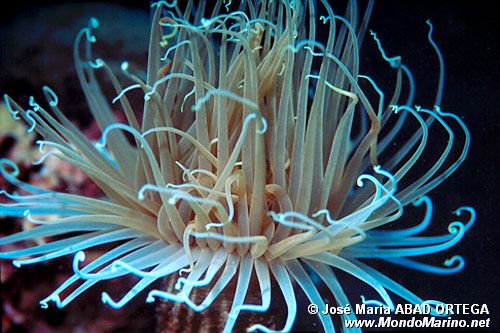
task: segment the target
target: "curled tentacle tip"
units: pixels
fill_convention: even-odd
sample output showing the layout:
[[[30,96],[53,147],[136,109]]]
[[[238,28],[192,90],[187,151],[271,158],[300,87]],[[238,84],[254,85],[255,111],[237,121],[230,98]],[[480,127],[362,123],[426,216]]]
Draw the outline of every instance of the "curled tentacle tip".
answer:
[[[192,270],[191,266],[190,268],[181,268],[179,271],[179,276],[181,276],[185,273],[190,273]]]
[[[448,259],[447,258],[444,262],[444,265],[447,267],[449,267],[453,265],[457,262],[460,264],[457,266],[461,266],[465,265],[465,261],[462,256],[458,255],[456,255],[452,257]]]
[[[36,140],[35,143],[36,145],[37,143],[39,152],[43,153],[43,149],[44,141],[42,140]]]
[[[101,302],[115,309],[121,308],[122,306],[118,303],[113,300],[106,292],[102,292],[101,297]]]
[[[58,104],[58,97],[56,94],[49,86],[45,85],[42,89],[44,92],[44,93],[48,94],[49,105],[52,107],[56,107]]]
[[[86,256],[84,252],[83,251],[79,251],[75,254],[74,259],[75,261],[79,262],[83,262],[85,260]]]
[[[203,17],[200,22],[201,24],[204,28],[208,28],[212,23],[213,21],[212,19],[208,19],[204,17]]]
[[[432,309],[431,314],[439,316],[443,316],[452,315],[454,314],[453,310],[446,307],[444,307],[444,313],[440,312],[439,313],[434,309]],[[436,300],[426,300],[420,304],[425,305],[429,305],[433,306],[442,305],[446,304],[446,303]]]
[[[430,198],[424,195],[424,196],[419,197],[414,200],[411,204],[415,207],[417,207],[419,206],[426,201],[429,201],[430,203]]]
[[[108,304],[109,301],[112,301],[110,297],[106,292],[102,292],[101,295],[101,300],[103,304]]]
[[[266,214],[274,220],[274,221],[279,223],[284,221],[284,217],[283,214],[271,211]]]
[[[105,62],[100,58],[98,58],[93,61],[90,61],[88,62],[91,67],[95,69],[98,69],[104,66]]]
[[[458,208],[456,211],[456,215],[461,215],[462,211],[465,211],[469,213],[470,215],[469,219],[466,223],[465,221],[465,230],[467,230],[475,223],[477,215],[475,209],[469,206],[465,206]]]
[[[465,211],[469,213],[471,216],[475,217],[475,215],[476,213],[474,208],[467,206],[463,206],[461,207],[460,207],[453,212],[454,215],[459,216]]]
[[[37,104],[33,96],[30,96],[29,99],[29,104],[32,108],[33,106],[33,111],[36,112],[40,109],[40,107],[38,103]],[[45,85],[44,88],[46,87]]]
[[[262,116],[259,118],[261,119],[262,127],[258,129],[257,130],[257,134],[263,135],[267,131],[267,127],[268,127],[266,119]]]
[[[99,26],[99,22],[97,18],[93,17],[91,17],[89,21],[89,27],[94,28],[92,29],[97,29]]]
[[[151,6],[152,8],[157,7],[164,6],[168,8],[174,8],[177,4],[177,0],[172,0],[171,2],[163,0],[159,1],[157,1],[152,3]]]
[[[314,218],[318,217],[323,214],[325,214],[327,213],[323,211],[325,210],[319,210],[321,211],[317,211],[317,212],[312,214],[313,219]]]
[[[458,233],[462,230],[465,229],[465,225],[461,222],[456,221],[449,224],[448,229],[449,233],[454,234]]]
[[[393,305],[391,300],[390,299],[386,300],[388,302],[386,303],[382,302],[378,300],[372,299],[367,299],[363,296],[365,295],[360,295],[360,299],[361,298],[363,304],[367,305],[380,306],[384,307],[389,308],[392,310],[394,309],[394,305]]]
[[[364,185],[364,181],[362,180],[366,178],[366,176],[365,174],[363,178],[363,175],[362,175],[360,176],[359,176],[356,182],[356,183],[358,187],[363,187]]]
[[[400,110],[399,106],[394,104],[390,104],[392,105],[389,105],[389,108],[397,114]]]

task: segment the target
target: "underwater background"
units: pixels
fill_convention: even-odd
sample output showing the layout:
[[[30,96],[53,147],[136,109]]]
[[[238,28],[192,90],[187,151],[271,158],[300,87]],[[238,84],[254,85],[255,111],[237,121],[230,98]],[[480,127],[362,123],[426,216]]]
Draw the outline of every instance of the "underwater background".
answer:
[[[376,2],[369,28],[376,32],[389,55],[400,55],[415,76],[417,100],[432,104],[437,82],[438,65],[431,47],[427,41],[426,19],[430,18],[434,26],[434,37],[444,56],[446,67],[443,107],[461,117],[471,131],[471,147],[464,163],[450,178],[429,194],[434,203],[435,213],[432,232],[443,232],[452,217],[451,212],[464,204],[475,208],[478,215],[476,223],[460,243],[446,252],[450,256],[460,253],[466,261],[466,267],[457,274],[440,276],[389,265],[373,264],[424,299],[436,299],[451,303],[488,304],[493,332],[500,329],[499,254],[500,222],[495,210],[500,207],[499,156],[500,128],[498,94],[499,54],[498,41],[500,26],[494,1],[400,1],[384,0]],[[23,103],[32,95],[41,98],[41,86],[48,85],[58,93],[63,111],[92,136],[92,125],[74,69],[72,50],[74,37],[92,15],[101,22],[96,53],[107,60],[116,60],[116,65],[126,59],[137,68],[145,68],[149,28],[149,1],[120,1],[101,3],[63,3],[42,1],[36,2],[25,1],[3,8],[0,24],[0,91]],[[87,331],[150,331],[156,327],[157,304],[145,304],[145,291],[121,311],[111,310],[100,302],[99,290],[91,289],[61,311],[53,307],[43,311],[38,304],[65,276],[71,273],[70,257],[16,270],[7,262],[2,261],[1,283],[2,323],[8,324],[12,332],[46,331],[74,331],[75,326]],[[383,89],[394,74],[380,58],[373,40],[366,36],[361,53],[361,71],[372,76]],[[305,312],[307,300],[299,298],[299,313],[296,329],[308,330],[318,320]],[[0,118],[0,157],[17,149],[15,138],[1,137],[5,132],[4,109]],[[0,234],[11,234],[13,224],[0,216]],[[82,190],[90,185],[83,183],[71,184]],[[110,280],[110,287],[120,291],[120,286]],[[341,13],[344,3],[332,5]],[[29,175],[35,177],[40,170],[32,168]],[[421,211],[415,211],[416,219],[420,216]],[[344,285],[348,294],[350,285]]]

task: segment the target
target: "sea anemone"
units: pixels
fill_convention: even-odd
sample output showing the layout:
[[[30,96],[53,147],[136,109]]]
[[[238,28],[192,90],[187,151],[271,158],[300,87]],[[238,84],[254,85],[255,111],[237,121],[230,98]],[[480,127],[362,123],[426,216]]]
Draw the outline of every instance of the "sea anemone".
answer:
[[[0,215],[27,219],[37,226],[0,239],[4,249],[20,244],[24,247],[0,253],[0,258],[12,260],[16,268],[72,254],[74,274],[39,304],[63,307],[96,283],[130,274],[140,280],[118,299],[102,291],[102,302],[118,309],[158,279],[176,275],[175,291],[150,290],[146,302],[165,300],[183,303],[196,312],[209,308],[233,279],[237,282],[229,313],[224,315],[224,331],[231,332],[241,312],[266,312],[276,292],[283,294],[288,314],[283,327],[266,327],[257,321],[248,330],[292,330],[298,309],[296,295],[301,289],[312,304],[325,305],[319,284],[342,306],[359,299],[360,295],[344,288],[335,274],[341,270],[372,287],[379,300],[362,298],[365,304],[382,304],[394,310],[394,295],[416,305],[426,302],[389,277],[366,264],[366,259],[377,259],[431,273],[444,274],[458,272],[465,264],[459,255],[446,260],[442,268],[413,258],[441,252],[455,245],[475,221],[475,211],[469,207],[460,207],[455,214],[468,213],[467,222],[452,222],[441,236],[421,236],[431,222],[433,206],[426,194],[450,176],[464,160],[469,147],[469,132],[459,116],[440,110],[444,78],[444,63],[429,26],[428,39],[438,57],[440,72],[435,104],[429,108],[414,106],[414,86],[412,74],[399,57],[388,57],[375,33],[370,33],[382,56],[392,68],[396,79],[389,102],[372,77],[361,75],[359,51],[374,3],[369,3],[361,20],[355,0],[349,2],[344,18],[335,14],[327,1],[242,1],[238,8],[220,0],[212,7],[191,0],[183,5],[162,0],[154,4],[146,78],[124,61],[120,70],[128,82],[124,87],[105,60],[93,58],[92,46],[99,23],[94,17],[78,34],[74,46],[76,70],[92,115],[102,132],[98,143],[91,142],[59,109],[55,91],[43,86],[47,107],[30,98],[27,110],[5,94],[4,101],[12,117],[27,122],[28,132],[36,131],[42,139],[36,141],[43,155],[35,164],[53,158],[82,170],[102,191],[102,197],[94,198],[74,193],[55,192],[21,181],[17,166],[6,158],[0,160],[0,174],[19,191],[1,193],[11,201],[0,205]],[[426,207],[424,219],[412,227],[407,225],[404,210],[409,204]],[[257,304],[245,303],[251,280],[259,287],[261,301]],[[85,251],[107,244],[106,252],[84,265]],[[326,332],[334,331],[333,317],[319,313],[319,319]],[[127,95],[142,92],[142,110],[134,108]],[[205,298],[197,303],[190,297],[194,289],[206,289]],[[428,145],[436,127],[445,132],[448,138],[433,137],[432,150]],[[113,99],[105,95],[99,81],[117,91]],[[124,113],[125,123],[117,122],[113,109]],[[457,129],[464,138],[460,145],[454,137]],[[36,244],[37,239],[50,237],[46,243]],[[355,319],[354,314],[344,314],[343,319]]]

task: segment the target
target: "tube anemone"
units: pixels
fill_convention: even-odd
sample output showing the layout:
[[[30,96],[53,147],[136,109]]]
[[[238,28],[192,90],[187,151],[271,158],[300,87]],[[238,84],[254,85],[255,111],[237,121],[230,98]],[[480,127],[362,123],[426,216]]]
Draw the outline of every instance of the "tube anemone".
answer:
[[[103,198],[94,198],[39,188],[21,181],[16,164],[6,159],[0,159],[0,174],[20,190],[16,193],[1,192],[11,201],[0,205],[1,216],[23,217],[38,226],[0,239],[0,245],[23,244],[22,248],[0,254],[18,267],[73,254],[73,275],[39,303],[46,308],[52,303],[61,308],[98,282],[132,274],[140,279],[124,296],[116,297],[102,291],[102,302],[119,309],[156,280],[180,273],[173,292],[151,289],[145,301],[170,301],[183,303],[198,313],[210,307],[232,280],[237,281],[235,293],[223,328],[231,332],[241,312],[267,312],[272,301],[271,281],[275,281],[286,303],[287,317],[283,327],[268,327],[252,322],[249,331],[292,330],[297,312],[296,292],[301,289],[312,304],[325,305],[318,285],[323,285],[341,306],[359,300],[359,295],[344,289],[334,273],[341,270],[372,287],[378,299],[362,300],[365,304],[382,304],[394,310],[394,295],[414,304],[427,303],[395,281],[367,265],[363,259],[379,258],[392,264],[438,274],[457,273],[464,265],[463,257],[453,256],[440,267],[418,261],[415,257],[441,252],[458,243],[476,219],[472,207],[460,207],[455,214],[467,213],[466,222],[453,221],[448,227],[448,232],[439,236],[420,236],[432,221],[432,202],[426,194],[452,174],[463,161],[469,147],[469,132],[458,116],[441,110],[445,66],[429,25],[428,40],[436,52],[441,69],[435,104],[430,108],[414,107],[414,79],[400,57],[388,57],[375,33],[370,34],[397,79],[388,102],[373,78],[361,74],[359,52],[372,8],[371,1],[359,20],[357,3],[350,0],[344,17],[335,14],[327,1],[242,1],[238,8],[219,0],[213,8],[189,1],[184,5],[162,1],[154,3],[146,78],[134,72],[126,61],[120,67],[128,82],[123,86],[105,61],[93,57],[92,48],[99,23],[95,18],[78,34],[74,46],[75,67],[90,110],[102,133],[99,143],[92,142],[59,110],[57,94],[49,87],[42,87],[48,104],[43,106],[31,98],[27,110],[5,94],[4,102],[13,118],[26,122],[29,133],[34,130],[43,138],[37,143],[44,154],[38,163],[55,158],[81,170],[103,191]],[[425,207],[425,217],[418,225],[401,227],[408,204]],[[421,163],[436,156],[439,137],[433,141],[432,152],[428,144],[437,126],[448,135],[433,163]],[[245,303],[251,280],[259,286],[261,301],[257,304]],[[108,251],[88,263],[83,252],[108,243]],[[127,96],[137,91],[143,94],[143,110],[134,109]],[[324,331],[335,331],[333,317],[318,313]],[[104,77],[117,95],[106,96],[97,77]],[[195,288],[205,289],[206,298],[197,303],[190,297]],[[52,236],[46,244],[26,246],[26,241]],[[120,108],[127,122],[119,123],[111,110]],[[465,139],[457,144],[455,134],[458,130]],[[317,39],[318,31],[326,31],[326,39]],[[355,314],[345,314],[342,319],[355,319]]]

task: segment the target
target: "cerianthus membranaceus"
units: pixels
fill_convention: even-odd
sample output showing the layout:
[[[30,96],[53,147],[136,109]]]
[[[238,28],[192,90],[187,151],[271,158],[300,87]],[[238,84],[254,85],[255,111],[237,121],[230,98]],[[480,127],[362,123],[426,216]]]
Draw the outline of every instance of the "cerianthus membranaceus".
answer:
[[[366,30],[373,5],[370,1],[359,18],[356,1],[349,1],[345,16],[336,15],[327,1],[247,0],[235,5],[218,0],[214,6],[191,0],[184,3],[161,1],[151,4],[154,9],[145,78],[126,62],[121,63],[121,74],[127,81],[119,80],[105,61],[93,56],[92,48],[99,23],[95,18],[77,35],[74,45],[75,67],[90,110],[102,133],[98,143],[90,141],[59,109],[56,89],[42,87],[47,101],[41,104],[32,97],[25,108],[6,95],[3,100],[12,117],[27,123],[28,132],[37,132],[41,138],[37,143],[43,155],[35,164],[57,159],[83,171],[104,193],[98,198],[46,190],[20,180],[18,167],[8,159],[0,159],[0,174],[19,190],[1,193],[10,201],[0,205],[0,215],[28,219],[36,227],[0,238],[0,258],[12,260],[16,268],[72,254],[73,275],[39,303],[44,307],[63,307],[98,282],[131,274],[140,279],[125,295],[112,295],[102,291],[102,302],[118,309],[158,279],[179,274],[173,291],[150,290],[146,302],[181,302],[198,313],[210,307],[233,280],[237,283],[228,314],[222,313],[225,332],[232,331],[241,312],[267,312],[276,293],[283,295],[287,313],[283,327],[266,327],[258,322],[249,323],[249,331],[292,330],[298,310],[296,296],[300,289],[312,304],[325,305],[320,289],[331,294],[338,305],[360,302],[383,305],[394,310],[394,295],[411,303],[436,305],[439,301],[423,300],[391,278],[366,264],[366,259],[376,259],[430,273],[447,274],[459,271],[465,265],[462,256],[447,257],[442,268],[419,260],[415,257],[442,252],[459,242],[475,220],[475,210],[466,206],[455,211],[462,221],[451,222],[442,236],[421,236],[432,221],[432,201],[425,195],[448,178],[464,160],[469,147],[469,132],[460,117],[441,109],[445,66],[428,21],[428,41],[435,51],[440,71],[435,103],[427,107],[414,106],[414,78],[399,56],[389,57],[376,34]],[[375,79],[360,73],[359,50],[363,37],[375,43],[397,79],[389,98],[378,87]],[[335,274],[340,270],[364,282],[374,290],[375,299],[368,299],[342,286]],[[410,204],[426,211],[423,220],[410,227],[399,227]],[[258,288],[261,300],[256,305],[245,300],[252,280]],[[324,331],[332,332],[336,325],[333,316],[318,313]],[[135,110],[126,96],[139,92],[143,93],[143,109]],[[108,251],[88,262],[85,252],[108,243]],[[206,297],[199,303],[190,297],[194,289],[204,289]],[[444,131],[448,137],[440,142],[432,137],[434,127]],[[117,94],[111,98],[102,93],[102,85],[111,86]],[[114,109],[124,114],[125,123],[116,121]],[[50,236],[49,243],[27,242]],[[31,246],[8,250],[17,243]],[[354,313],[342,315],[343,319],[355,319]]]

